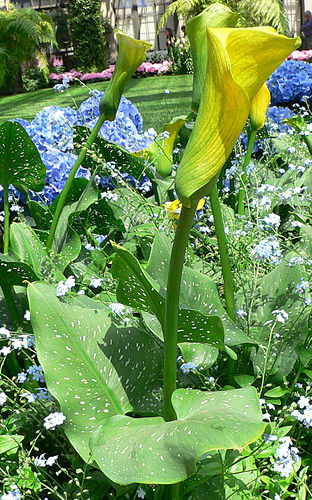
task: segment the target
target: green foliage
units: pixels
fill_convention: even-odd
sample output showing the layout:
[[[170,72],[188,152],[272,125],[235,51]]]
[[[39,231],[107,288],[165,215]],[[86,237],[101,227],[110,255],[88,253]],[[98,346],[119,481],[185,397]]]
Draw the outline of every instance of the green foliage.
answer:
[[[284,4],[281,0],[258,0],[254,1],[248,0],[239,1],[235,0],[227,0],[222,2],[239,15],[237,27],[248,27],[266,25],[272,26],[279,32],[286,35],[289,31],[288,20]],[[197,15],[210,5],[214,4],[213,0],[176,0],[169,5],[159,22],[158,31],[165,26],[169,17],[175,14],[184,18],[189,19],[194,16]]]
[[[0,10],[0,92],[9,93],[13,93],[16,89],[16,79],[21,69],[21,64],[28,65],[32,60],[39,59],[41,64],[43,73],[46,74],[48,67],[47,59],[43,51],[44,44],[52,44],[56,45],[56,42],[53,25],[51,18],[43,13],[30,9],[16,9],[12,7],[8,11],[4,9]]]
[[[69,21],[75,54],[79,61],[80,68],[86,71],[94,69],[103,70],[105,67],[105,58],[106,46],[104,38],[106,31],[106,26],[103,22],[101,11],[101,0],[71,0],[69,10]]]

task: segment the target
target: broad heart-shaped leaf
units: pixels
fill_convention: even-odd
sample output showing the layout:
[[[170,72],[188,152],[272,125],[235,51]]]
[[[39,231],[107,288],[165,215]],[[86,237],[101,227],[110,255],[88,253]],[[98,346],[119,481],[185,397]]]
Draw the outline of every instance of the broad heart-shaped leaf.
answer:
[[[302,278],[309,279],[304,271],[288,265],[288,261],[297,254],[289,253],[281,263],[272,271],[258,281],[253,300],[250,317],[252,338],[261,346],[253,353],[253,362],[255,370],[263,371],[265,355],[270,333],[270,326],[264,326],[265,322],[276,319],[271,311],[284,309],[290,317],[283,323],[277,322],[274,330],[268,364],[268,374],[273,366],[273,373],[278,368],[276,375],[279,379],[289,374],[299,354],[307,335],[307,326],[309,311],[304,305],[302,297],[295,290],[295,286],[300,283]],[[237,297],[238,301],[238,307],[248,311],[249,304],[246,305],[243,293],[239,292]],[[245,285],[245,295],[250,298],[252,292],[248,293],[248,284]],[[249,283],[250,290],[255,283]]]
[[[223,307],[218,293],[216,285],[211,279],[199,272],[184,266],[182,277],[180,299],[180,307],[185,309],[189,308],[200,312],[206,316],[214,315],[219,317],[222,321],[225,334],[224,343],[229,346],[233,346],[246,343],[253,343],[235,323],[229,317]],[[146,270],[149,274],[157,283],[164,290],[166,286],[168,273],[171,247],[170,239],[164,234],[159,232],[156,236],[154,242],[148,264]]]
[[[39,191],[43,188],[46,175],[46,168],[42,161],[38,151],[31,139],[23,127],[19,123],[7,121],[0,126],[0,184],[6,189],[11,183],[15,186],[21,185],[35,191]]]
[[[26,286],[26,282],[36,281],[38,278],[33,269],[26,263],[17,261],[17,259],[14,260],[13,258],[6,254],[7,255],[0,254],[0,286],[6,286],[11,287],[15,285]]]
[[[196,367],[202,369],[207,369],[211,367],[216,361],[219,353],[218,349],[209,345],[197,343],[183,343],[185,342],[179,344],[183,358],[186,363],[191,362],[195,363]]]
[[[170,484],[182,481],[196,472],[196,462],[204,453],[218,449],[241,449],[253,442],[263,433],[266,424],[262,423],[259,402],[255,387],[236,390],[215,392],[205,392],[194,390],[177,389],[172,396],[172,403],[177,415],[177,420],[168,422],[159,417],[137,419],[124,416],[116,416],[111,418],[94,433],[90,441],[90,446],[96,461],[103,472],[112,480],[120,484],[129,484],[135,482],[149,484]]]
[[[55,288],[40,282],[29,286],[28,293],[32,322],[36,343],[38,359],[45,373],[48,389],[59,402],[66,417],[64,429],[71,442],[83,459],[87,460],[89,456],[89,439],[94,430],[110,416],[131,411],[154,412],[160,408],[159,379],[161,375],[161,362],[159,349],[146,332],[131,327],[118,330],[111,325],[108,311],[97,307],[98,303],[94,300],[95,308],[81,307],[62,302],[55,296]]]
[[[134,156],[125,149],[118,145],[108,141],[98,135],[95,140],[91,148],[88,152],[82,166],[93,171],[96,169],[96,174],[103,176],[110,176],[115,166],[118,171],[122,173],[126,173],[132,176],[138,180],[142,178],[143,174],[146,174],[149,178],[154,179],[154,174],[150,166],[143,158]],[[90,134],[90,130],[88,127],[80,126],[76,126],[74,129],[74,145],[75,149],[78,154]],[[107,167],[107,162],[111,166]]]
[[[32,270],[34,275],[38,276],[35,278],[29,279],[29,281],[34,281],[38,279],[37,277],[42,278],[40,279],[53,275],[55,279],[59,280],[63,279],[62,273],[58,270],[49,256],[44,245],[31,227],[23,223],[13,223],[11,226],[11,234],[10,238],[12,250],[20,261],[28,265]]]
[[[163,324],[164,316],[164,299],[158,291],[159,288],[153,279],[143,270],[138,261],[127,249],[115,244],[113,246],[116,253],[112,266],[112,274],[115,279],[118,279],[118,284],[116,294],[118,301],[128,305],[136,309],[142,309],[148,312],[155,314],[159,321]]]
[[[130,252],[118,245],[113,245],[116,252],[116,256],[113,262],[112,269],[112,274],[118,281],[116,296],[119,301],[136,309],[142,310],[155,315],[160,324],[155,333],[159,338],[163,339],[161,328],[164,316],[164,297],[156,290],[160,288],[151,277],[143,270],[138,261]],[[222,322],[218,316],[206,316],[198,311],[180,308],[179,312],[178,325],[178,342],[204,342],[218,348],[224,348],[224,331]],[[150,329],[154,332],[153,328]]]
[[[92,433],[110,415],[123,414],[132,408],[112,364],[106,357],[98,344],[102,341],[110,325],[109,312],[102,310],[87,310],[62,303],[55,295],[55,288],[45,284],[37,283],[29,286],[28,293],[32,324],[36,342],[36,348],[39,361],[44,371],[48,388],[52,395],[59,401],[62,411],[66,417],[64,429],[72,444],[85,461],[89,459],[89,439]]]

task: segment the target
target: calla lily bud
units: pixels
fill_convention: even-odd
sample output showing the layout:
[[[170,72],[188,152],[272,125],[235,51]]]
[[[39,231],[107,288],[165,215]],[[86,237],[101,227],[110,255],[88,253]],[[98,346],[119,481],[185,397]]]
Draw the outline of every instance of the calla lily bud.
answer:
[[[207,8],[199,15],[191,19],[186,25],[186,29],[190,44],[194,69],[192,103],[192,110],[197,114],[205,80],[208,54],[207,51],[207,38],[206,31],[207,27],[221,28],[222,27],[235,27],[238,18],[238,14],[231,11],[227,6],[218,3],[214,3]]]
[[[175,186],[178,197],[186,207],[189,207],[203,196],[209,193],[245,124],[251,109],[252,101],[267,79],[292,51],[301,45],[301,38],[291,39],[279,34],[271,27],[262,28],[217,28],[207,29],[207,50],[208,58],[204,88],[194,128],[175,178]]]
[[[101,114],[105,115],[105,120],[114,121],[121,97],[124,90],[125,86],[141,63],[145,60],[146,52],[153,46],[147,42],[134,39],[126,35],[120,30],[115,30],[116,35],[119,43],[118,56],[112,78],[101,100],[99,108]]]
[[[169,123],[164,125],[164,130],[145,152],[147,158],[153,165],[160,176],[165,177],[169,176],[172,172],[173,156],[173,149],[176,138],[180,129],[186,122],[185,118],[180,117]]]
[[[259,130],[264,126],[266,119],[266,113],[270,103],[271,97],[270,91],[265,83],[260,89],[259,91],[253,99],[251,103],[250,116],[249,116],[252,128],[255,130]]]

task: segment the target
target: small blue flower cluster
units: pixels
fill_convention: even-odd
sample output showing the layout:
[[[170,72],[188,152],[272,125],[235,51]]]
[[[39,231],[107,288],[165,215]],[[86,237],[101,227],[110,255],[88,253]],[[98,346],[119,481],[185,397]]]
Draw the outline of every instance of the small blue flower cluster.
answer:
[[[181,371],[185,374],[191,373],[189,372],[192,371],[196,370],[196,364],[193,362],[189,362],[187,363],[183,363],[180,367]]]
[[[25,129],[35,144],[46,167],[47,171],[46,184],[43,190],[39,193],[30,192],[30,198],[50,204],[62,190],[77,157],[74,151],[73,140],[73,126],[78,125],[84,125],[93,129],[100,114],[99,105],[103,92],[93,90],[90,97],[75,110],[70,107],[62,108],[58,106],[49,106],[40,111],[32,122],[21,119],[16,119]],[[136,107],[128,100],[122,96],[114,122],[105,121],[98,134],[103,138],[120,145],[131,152],[148,148],[155,138],[156,133],[151,130],[143,133],[143,120]],[[80,167],[75,177],[90,178],[90,171]],[[21,197],[20,193],[13,189],[17,196]],[[0,202],[2,197],[0,192]]]
[[[266,127],[267,127],[269,133],[285,133],[292,134],[294,129],[282,121],[286,119],[291,118],[295,115],[294,112],[287,107],[273,106],[269,106],[267,113]]]
[[[296,409],[291,412],[291,415],[304,425],[307,429],[312,427],[312,405],[310,399],[304,396],[301,396],[297,402],[297,404],[302,411],[302,413],[298,410]]]
[[[286,436],[279,439],[280,445],[275,452],[275,456],[276,460],[274,464],[273,470],[280,473],[281,478],[288,477],[293,471],[295,461],[299,461],[298,449],[292,446],[291,447],[292,442],[290,436]]]
[[[260,262],[267,261],[273,263],[276,265],[281,262],[281,257],[282,253],[279,244],[278,240],[273,237],[269,237],[261,241],[256,245],[253,248],[251,252],[253,256],[255,256]]]
[[[308,63],[301,61],[290,60],[288,61],[284,61],[270,77],[267,83],[269,89],[271,93],[271,104],[275,106],[291,103],[295,103],[303,102],[308,99],[309,100],[312,93],[312,66]]]

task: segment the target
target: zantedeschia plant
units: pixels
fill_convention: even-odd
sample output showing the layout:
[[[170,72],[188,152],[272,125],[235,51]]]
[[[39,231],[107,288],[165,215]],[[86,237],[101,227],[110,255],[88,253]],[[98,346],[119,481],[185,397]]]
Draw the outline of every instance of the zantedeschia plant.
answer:
[[[167,485],[167,498],[179,500],[179,483],[195,473],[198,460],[207,452],[220,449],[242,449],[262,435],[266,424],[262,422],[257,392],[253,386],[235,390],[210,392],[188,389],[176,389],[177,369],[177,344],[191,342],[221,350],[234,359],[236,355],[232,348],[241,343],[251,342],[236,330],[232,304],[225,312],[211,283],[211,309],[204,305],[203,291],[198,291],[197,284],[203,277],[183,267],[185,250],[199,199],[210,192],[251,111],[253,100],[270,74],[298,45],[298,41],[278,35],[272,28],[246,29],[206,27],[203,50],[207,67],[194,66],[204,77],[196,123],[175,179],[175,185],[182,207],[169,262],[165,249],[168,242],[156,237],[147,267],[143,267],[127,249],[114,244],[115,257],[111,271],[117,282],[117,300],[140,313],[141,325],[121,328],[114,324],[102,303],[87,297],[78,297],[62,302],[56,296],[54,286],[40,283],[30,284],[28,293],[32,323],[35,334],[38,357],[45,373],[49,390],[57,399],[65,416],[65,430],[73,445],[84,460],[95,460],[98,466],[109,479],[123,485],[138,483]],[[73,170],[80,165],[104,120],[113,118],[125,83],[141,62],[148,44],[120,35],[120,53],[113,78],[101,104],[101,116]],[[60,198],[47,245],[50,249],[62,205]],[[193,48],[198,46],[196,33],[192,31]],[[232,15],[226,12],[226,23],[233,22]],[[199,19],[194,18],[190,25],[192,30]],[[204,32],[197,31],[201,41]],[[216,211],[215,220],[222,222]],[[184,276],[181,290],[182,272]]]

